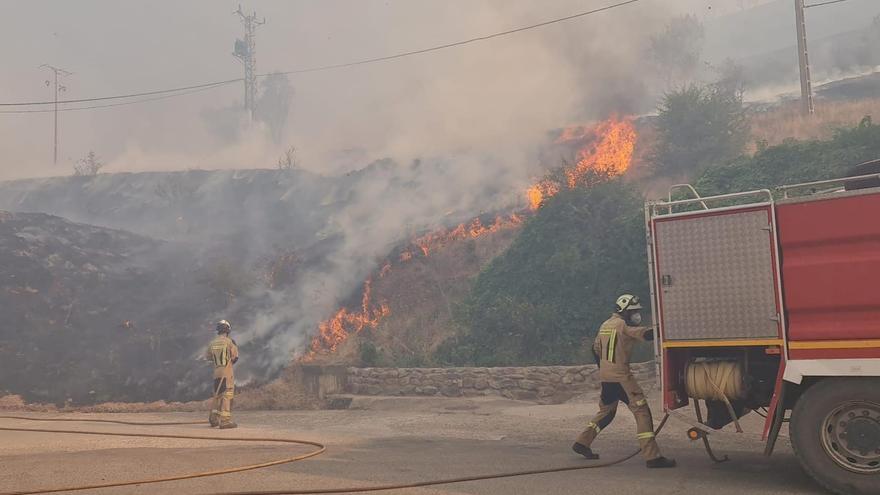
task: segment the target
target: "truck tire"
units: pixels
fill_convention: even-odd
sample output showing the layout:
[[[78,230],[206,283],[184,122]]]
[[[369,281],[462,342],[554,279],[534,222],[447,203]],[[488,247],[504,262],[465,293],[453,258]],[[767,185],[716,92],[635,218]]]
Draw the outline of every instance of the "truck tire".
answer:
[[[796,403],[791,415],[790,434],[793,449],[803,469],[822,486],[839,495],[877,495],[880,491],[880,378],[829,378],[821,381],[806,390]]]

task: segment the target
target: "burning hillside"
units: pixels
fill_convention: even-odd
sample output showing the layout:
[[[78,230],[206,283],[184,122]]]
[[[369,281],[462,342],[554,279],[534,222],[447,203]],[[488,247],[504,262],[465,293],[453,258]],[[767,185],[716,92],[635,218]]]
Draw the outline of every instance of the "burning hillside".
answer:
[[[368,328],[375,329],[381,320],[391,314],[390,306],[387,301],[376,301],[372,293],[373,278],[369,277],[364,284],[360,308],[353,310],[342,307],[330,318],[320,323],[318,327],[318,332],[312,340],[309,351],[302,360],[308,361],[314,359],[317,355],[335,352],[339,345],[351,335],[356,335]],[[486,224],[479,218],[450,229],[443,229],[426,234],[411,241],[408,246],[402,249],[397,257],[385,261],[378,273],[379,279],[390,275],[394,266],[410,262],[415,259],[428,257],[437,250],[459,241],[467,239],[475,239],[482,236],[518,227],[522,224],[523,219],[519,214],[513,213],[507,216],[497,215],[492,223]]]
[[[384,278],[393,272],[394,267],[417,259],[429,257],[436,252],[461,241],[519,228],[527,215],[541,207],[544,201],[558,193],[563,187],[574,188],[592,173],[613,176],[624,174],[630,167],[636,142],[636,132],[631,118],[612,118],[593,126],[572,126],[564,129],[553,144],[575,150],[576,163],[563,169],[563,182],[549,178],[538,181],[526,191],[529,210],[496,216],[490,224],[479,218],[456,226],[427,233],[414,239],[396,255],[386,260],[376,274],[367,279],[363,288],[360,307],[354,310],[342,307],[330,318],[320,323],[307,353],[302,359],[306,361],[313,360],[319,356],[333,353],[349,336],[359,334],[366,329],[377,329],[381,320],[391,315],[391,306],[387,299],[377,298],[373,293],[373,277]]]

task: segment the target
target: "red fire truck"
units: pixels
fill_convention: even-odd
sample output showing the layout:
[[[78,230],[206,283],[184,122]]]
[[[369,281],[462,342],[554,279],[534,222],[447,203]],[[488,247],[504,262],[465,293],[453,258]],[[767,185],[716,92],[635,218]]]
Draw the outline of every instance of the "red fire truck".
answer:
[[[692,402],[698,420],[689,434],[693,440],[702,439],[713,458],[707,435],[733,422],[741,432],[740,417],[753,411],[766,416],[763,431],[766,456],[771,454],[783,424],[788,423],[792,447],[804,470],[826,488],[838,494],[857,495],[880,494],[880,175],[874,174],[702,198],[690,185],[673,187],[687,198],[647,202],[646,215],[652,310],[657,329],[655,344],[664,408],[672,414]]]

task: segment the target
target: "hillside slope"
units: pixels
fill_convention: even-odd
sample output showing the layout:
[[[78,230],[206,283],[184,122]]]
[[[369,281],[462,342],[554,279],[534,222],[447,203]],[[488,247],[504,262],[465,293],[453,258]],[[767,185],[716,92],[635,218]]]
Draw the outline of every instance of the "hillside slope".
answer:
[[[197,276],[193,258],[172,245],[123,231],[73,223],[51,215],[0,211],[0,313],[3,319],[0,329],[0,391],[19,394],[33,401],[61,402],[70,399],[77,403],[111,400],[138,400],[146,398],[180,398],[192,396],[186,382],[205,381],[207,369],[193,361],[193,350],[203,344],[210,326],[205,319],[219,308]]]

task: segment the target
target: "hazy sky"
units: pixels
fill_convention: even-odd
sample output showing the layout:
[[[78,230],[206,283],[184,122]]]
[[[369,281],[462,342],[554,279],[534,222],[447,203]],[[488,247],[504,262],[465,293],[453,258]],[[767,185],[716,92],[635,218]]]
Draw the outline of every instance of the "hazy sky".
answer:
[[[271,167],[283,147],[295,144],[305,168],[332,174],[386,155],[402,159],[418,156],[462,153],[491,155],[513,161],[527,161],[549,129],[600,116],[614,106],[629,85],[639,86],[639,57],[647,37],[673,15],[689,11],[710,22],[761,0],[643,0],[643,2],[586,18],[468,46],[410,58],[354,68],[294,76],[290,124],[281,143],[271,143],[261,129],[253,129],[234,142],[212,135],[205,123],[205,113],[241,102],[242,87],[235,85],[183,97],[132,106],[60,114],[61,151],[58,166],[52,166],[52,114],[0,115],[0,178],[70,174],[73,161],[92,149],[109,162],[108,171],[162,169]],[[227,0],[149,1],[118,0],[3,0],[0,33],[4,64],[0,76],[0,101],[52,100],[52,90],[43,83],[51,75],[39,64],[54,64],[75,73],[65,80],[68,99],[157,89],[241,77],[240,63],[231,56],[234,39],[243,35],[239,18],[232,13],[240,2]],[[259,73],[343,62],[436,45],[558,17],[614,2],[610,0],[252,0],[241,4],[267,20],[257,31],[257,62]]]

